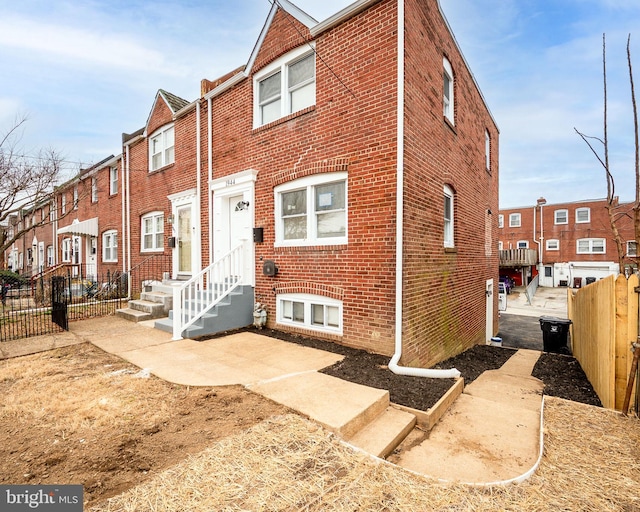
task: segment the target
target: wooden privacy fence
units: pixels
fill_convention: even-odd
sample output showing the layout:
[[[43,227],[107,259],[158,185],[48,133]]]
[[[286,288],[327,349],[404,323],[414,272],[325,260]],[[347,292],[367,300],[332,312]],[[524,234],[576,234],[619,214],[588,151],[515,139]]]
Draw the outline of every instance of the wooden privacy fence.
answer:
[[[599,397],[604,407],[617,410],[622,410],[632,359],[631,344],[637,340],[638,332],[638,293],[634,290],[639,284],[638,275],[633,275],[628,279],[622,274],[616,278],[611,276],[588,285],[576,291],[568,289],[568,316],[572,320],[571,337],[573,355],[580,363],[585,373]],[[633,395],[631,403],[636,399]]]

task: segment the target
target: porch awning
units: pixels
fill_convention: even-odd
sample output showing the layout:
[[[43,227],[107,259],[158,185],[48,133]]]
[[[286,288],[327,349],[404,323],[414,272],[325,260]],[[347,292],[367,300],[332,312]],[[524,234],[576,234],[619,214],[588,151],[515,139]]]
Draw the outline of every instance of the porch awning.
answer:
[[[70,225],[62,227],[57,230],[57,234],[83,235],[97,237],[98,235],[98,218],[94,218],[86,220],[75,222]]]

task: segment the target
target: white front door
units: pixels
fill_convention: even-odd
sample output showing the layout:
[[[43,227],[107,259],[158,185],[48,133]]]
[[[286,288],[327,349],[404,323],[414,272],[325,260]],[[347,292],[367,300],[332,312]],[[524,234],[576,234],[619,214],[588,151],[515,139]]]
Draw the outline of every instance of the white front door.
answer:
[[[491,279],[486,281],[485,296],[486,294],[486,342],[489,342],[493,335],[494,304],[493,290],[494,286],[493,279]]]
[[[92,236],[87,236],[87,263],[86,276],[89,278],[97,278],[97,238]]]

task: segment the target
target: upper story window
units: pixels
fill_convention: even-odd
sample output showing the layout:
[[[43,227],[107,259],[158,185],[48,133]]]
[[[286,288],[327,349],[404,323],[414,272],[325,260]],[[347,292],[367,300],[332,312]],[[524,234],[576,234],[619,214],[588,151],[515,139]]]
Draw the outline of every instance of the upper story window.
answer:
[[[454,98],[454,74],[450,63],[447,58],[443,58],[443,109],[444,117],[454,124],[454,109],[455,105]]]
[[[316,89],[315,62],[315,54],[307,45],[289,53],[256,74],[254,81],[254,99],[255,103],[254,118],[254,127],[258,127],[314,105]]]
[[[61,197],[61,212],[62,214],[66,214],[66,194],[63,193]]]
[[[503,250],[504,245],[502,241],[499,241],[498,244],[498,250]]]
[[[78,194],[78,189],[77,185],[76,185],[73,190],[73,209],[76,210],[78,209],[78,203],[79,199]]]
[[[632,257],[636,257],[637,255],[637,246],[636,241],[628,241],[626,242],[627,256]]]
[[[517,242],[517,248],[520,249],[528,249],[529,247],[529,242],[525,240],[521,240]]]
[[[550,239],[546,240],[546,250],[553,251],[558,251],[559,249],[559,240],[557,239]]]
[[[97,179],[96,177],[92,177],[91,184],[91,199],[92,203],[96,203],[98,200],[98,188]]]
[[[589,223],[590,221],[590,208],[588,207],[584,207],[576,209],[575,214],[575,222],[578,223]]]
[[[118,190],[118,171],[117,167],[111,167],[109,171],[109,191],[110,195],[114,195],[117,194]]]
[[[504,216],[503,214],[499,214],[498,217],[498,226],[499,228],[503,228],[504,226]]]
[[[276,216],[276,246],[324,245],[347,244],[347,172],[339,173],[324,173],[299,179],[276,187],[275,192]]]
[[[444,188],[444,247],[454,247],[455,243],[454,238],[454,195],[453,191],[449,186],[445,185]]]
[[[485,159],[486,169],[487,171],[491,171],[491,140],[490,135],[488,130],[485,130]]]
[[[149,138],[149,153],[150,171],[154,171],[175,162],[175,144],[174,125],[169,125],[155,132]]]
[[[520,227],[521,225],[521,214],[519,213],[511,213],[509,216],[509,227]]]
[[[142,237],[141,252],[162,251],[164,246],[164,216],[163,212],[152,212],[142,217],[142,228],[141,233]]]
[[[62,240],[62,261],[65,262],[71,262],[72,256],[72,241],[70,238],[66,238]]]
[[[554,213],[554,223],[557,224],[568,224],[568,210],[564,209],[560,209],[562,210],[555,210]]]
[[[606,244],[605,239],[601,238],[586,238],[577,240],[577,248],[576,250],[577,254],[604,254],[606,251]]]
[[[117,262],[117,230],[110,230],[103,233],[102,238],[102,258],[103,262]]]

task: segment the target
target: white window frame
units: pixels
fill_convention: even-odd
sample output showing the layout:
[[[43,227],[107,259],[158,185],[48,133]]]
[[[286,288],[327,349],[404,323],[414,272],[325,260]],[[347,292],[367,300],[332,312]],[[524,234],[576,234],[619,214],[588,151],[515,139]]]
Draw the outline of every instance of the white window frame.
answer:
[[[292,50],[256,74],[253,81],[254,93],[254,128],[268,124],[296,112],[315,105],[316,101],[316,80],[315,43],[311,43]],[[280,115],[263,123],[262,107],[277,100],[276,96],[269,97],[269,101],[260,102],[260,83],[265,80],[277,74],[280,73]],[[293,65],[310,56],[314,59],[314,70],[313,79],[309,79],[297,85],[290,89],[288,85],[289,79],[289,66]],[[292,109],[291,93],[300,88],[311,85],[313,83],[313,101],[295,110]]]
[[[323,296],[310,294],[297,294],[280,294],[276,296],[276,322],[282,325],[292,326],[320,332],[343,335],[343,306],[342,301]],[[301,304],[302,308],[303,316],[302,320],[296,320],[291,317],[287,317],[285,302]],[[312,306],[323,307],[323,324],[321,325],[313,322],[312,315]],[[328,312],[327,308],[337,308],[337,325],[328,325]]]
[[[444,236],[444,247],[449,248],[455,247],[455,195],[452,189],[448,185],[444,185],[444,190],[443,188],[444,196],[443,195],[444,203],[443,207],[444,227],[443,234]],[[447,207],[447,199],[449,199],[448,208]]]
[[[334,173],[322,173],[302,178],[277,186],[274,190],[274,195],[275,213],[274,211],[276,238],[275,247],[295,246],[342,245],[348,243],[348,174],[344,171]],[[344,181],[344,209],[336,209],[335,212],[344,211],[345,232],[343,236],[331,237],[317,237],[317,216],[315,205],[315,187]],[[299,190],[306,190],[306,202],[307,206],[306,217],[306,227],[307,237],[303,239],[293,239],[285,240],[284,235],[284,220],[281,215],[282,209],[282,194]]]
[[[73,210],[77,210],[78,208],[79,197],[78,193],[78,189],[77,185],[75,185],[73,191]]]
[[[66,214],[66,193],[63,193],[61,196],[61,212],[63,215]]]
[[[110,195],[116,195],[118,192],[118,167],[110,167],[109,174],[109,189]]]
[[[102,261],[106,263],[118,261],[118,251],[117,230],[107,230],[102,235]]]
[[[97,203],[98,201],[98,190],[97,179],[95,176],[91,178],[91,199],[92,203]]]
[[[512,213],[510,214],[509,215],[509,227],[521,227],[521,213]]]
[[[568,214],[568,210],[566,209],[559,209],[554,211],[554,224],[557,225],[564,225],[568,224],[569,215]],[[560,219],[560,215],[564,215],[564,219],[563,221],[561,217]]]
[[[635,257],[638,255],[636,242],[635,240],[631,240],[626,242],[626,255],[629,257]]]
[[[54,248],[52,245],[48,245],[46,249],[47,253],[47,267],[51,267],[55,264],[54,253]]]
[[[551,251],[559,251],[559,239],[547,239],[546,242],[546,250]]]
[[[447,58],[443,56],[443,114],[445,118],[449,120],[453,126],[455,123],[454,119],[455,117],[455,100],[454,73],[451,64]]]
[[[503,214],[499,214],[498,217],[498,227],[500,228],[504,228],[504,216]]]
[[[485,157],[486,169],[487,171],[491,171],[491,138],[488,130],[485,130]]]
[[[73,246],[71,238],[64,238],[61,243],[62,255],[62,262],[69,263],[72,261],[72,254]]]
[[[588,207],[580,207],[582,208],[577,208],[575,211],[575,221],[577,224],[580,223],[590,223],[590,208]],[[581,213],[586,213],[586,220],[580,220],[579,218],[579,214]]]
[[[140,248],[141,252],[162,252],[164,249],[164,212],[160,211],[155,211],[146,214],[141,217],[141,243]],[[145,231],[146,220],[151,219],[152,231],[150,232]],[[151,243],[149,247],[145,245],[146,236],[151,236]],[[162,230],[156,229],[158,225],[157,221],[160,217],[162,221],[159,226],[162,226]],[[159,234],[163,243],[159,243],[158,238]]]
[[[516,244],[517,249],[528,249],[529,247],[529,241],[527,240],[518,240]],[[522,244],[522,248],[521,246]]]
[[[502,241],[498,241],[498,250],[503,250],[503,247],[504,245]]]
[[[149,172],[153,172],[158,170],[175,162],[175,125],[172,123],[157,130],[148,137],[149,165]],[[154,156],[159,156],[159,163],[155,164]],[[157,139],[158,147],[154,149],[154,143]]]
[[[602,238],[584,238],[576,240],[576,254],[606,254],[606,239]],[[594,248],[599,246],[602,245],[602,250],[595,251]],[[588,246],[585,248],[584,246]]]

